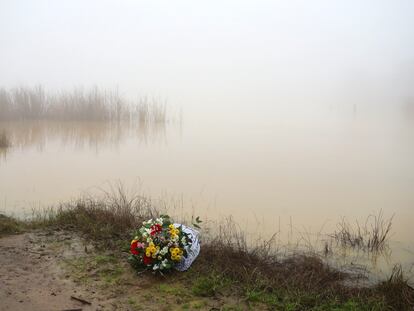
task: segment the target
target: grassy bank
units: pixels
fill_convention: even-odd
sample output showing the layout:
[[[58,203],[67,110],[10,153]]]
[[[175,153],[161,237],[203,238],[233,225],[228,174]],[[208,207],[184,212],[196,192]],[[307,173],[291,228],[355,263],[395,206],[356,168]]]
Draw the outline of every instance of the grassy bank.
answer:
[[[396,267],[389,279],[369,288],[361,288],[345,285],[349,275],[328,266],[315,254],[299,253],[288,257],[280,256],[274,252],[269,242],[258,243],[255,247],[248,247],[242,232],[237,230],[229,223],[203,243],[199,257],[188,272],[183,273],[173,272],[165,278],[148,274],[155,281],[152,285],[153,295],[174,298],[182,309],[201,309],[207,299],[225,299],[233,297],[222,309],[227,310],[261,309],[280,310],[412,310],[414,306],[414,291],[408,284],[400,268]],[[140,225],[143,221],[157,216],[159,212],[148,199],[138,196],[130,199],[121,190],[115,195],[109,195],[102,199],[85,199],[56,208],[36,217],[32,221],[23,222],[4,216],[0,216],[0,234],[11,234],[33,229],[50,230],[67,230],[81,235],[95,245],[97,255],[101,252],[111,252],[110,257],[100,258],[96,256],[85,260],[75,261],[70,264],[80,279],[88,279],[87,271],[98,269],[101,276],[115,287],[121,274],[119,263],[124,262],[128,254],[131,231]],[[137,300],[142,296],[130,296],[131,306],[138,305]],[[128,273],[135,273],[131,268]],[[144,295],[150,295],[147,290]]]

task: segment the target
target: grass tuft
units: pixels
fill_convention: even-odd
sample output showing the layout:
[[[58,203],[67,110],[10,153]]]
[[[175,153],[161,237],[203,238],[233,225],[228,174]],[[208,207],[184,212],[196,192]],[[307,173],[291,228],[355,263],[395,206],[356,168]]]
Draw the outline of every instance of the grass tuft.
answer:
[[[344,217],[338,225],[338,230],[331,236],[341,247],[349,247],[359,249],[370,252],[379,252],[385,250],[388,244],[388,240],[392,226],[392,217],[388,219],[385,219],[381,210],[377,215],[370,215],[362,226],[357,221],[354,226],[348,222]]]
[[[192,291],[195,295],[203,297],[212,297],[216,295],[223,289],[231,283],[230,280],[217,273],[210,273],[210,274],[196,278],[194,282],[192,287]]]
[[[125,246],[130,238],[131,232],[141,225],[144,220],[157,217],[159,214],[158,210],[154,208],[150,200],[140,195],[135,195],[128,197],[125,190],[121,184],[116,187],[111,185],[110,190],[103,192],[103,196],[99,198],[88,197],[82,198],[70,203],[60,205],[59,207],[50,209],[36,214],[30,226],[37,228],[46,227],[69,230],[82,233],[87,238],[96,243],[99,248],[112,248],[121,246]]]
[[[407,280],[404,275],[401,265],[395,265],[389,279],[381,283],[376,286],[376,290],[382,294],[387,304],[393,306],[394,310],[414,310],[414,288],[409,285]]]
[[[4,236],[7,235],[20,233],[26,228],[26,224],[23,222],[18,220],[11,217],[6,216],[2,214],[0,214],[0,236]]]

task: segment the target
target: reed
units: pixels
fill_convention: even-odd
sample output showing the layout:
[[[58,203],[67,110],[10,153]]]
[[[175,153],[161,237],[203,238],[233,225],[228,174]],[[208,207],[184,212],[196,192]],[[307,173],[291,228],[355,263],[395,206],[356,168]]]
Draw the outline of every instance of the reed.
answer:
[[[344,218],[337,225],[338,229],[331,236],[337,243],[339,245],[343,247],[349,247],[370,252],[379,252],[385,250],[388,244],[388,240],[391,230],[393,217],[385,219],[382,210],[376,215],[372,215],[368,216],[364,224],[362,226],[357,220],[354,225]]]
[[[38,86],[31,88],[22,87],[11,89],[0,88],[0,121],[29,120],[56,120],[61,121],[65,120],[76,121],[119,121],[124,120],[146,122],[166,122],[166,103],[161,104],[161,100],[153,98],[149,99],[146,97],[134,102],[127,100],[120,95],[118,91],[103,91],[96,87],[86,90],[79,88],[69,92],[61,92],[53,94],[46,92],[43,87]]]

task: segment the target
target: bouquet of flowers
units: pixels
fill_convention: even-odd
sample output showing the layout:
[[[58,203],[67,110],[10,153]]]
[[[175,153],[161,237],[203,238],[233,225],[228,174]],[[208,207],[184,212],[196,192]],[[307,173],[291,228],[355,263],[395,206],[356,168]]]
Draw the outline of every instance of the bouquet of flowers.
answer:
[[[131,242],[130,249],[131,255],[129,259],[135,268],[142,268],[151,269],[155,271],[166,271],[175,268],[182,271],[186,270],[198,255],[200,247],[198,241],[198,232],[193,229],[180,224],[176,224],[172,223],[168,215],[162,215],[153,221],[153,219],[143,222],[143,226],[138,229],[135,233],[134,238]]]

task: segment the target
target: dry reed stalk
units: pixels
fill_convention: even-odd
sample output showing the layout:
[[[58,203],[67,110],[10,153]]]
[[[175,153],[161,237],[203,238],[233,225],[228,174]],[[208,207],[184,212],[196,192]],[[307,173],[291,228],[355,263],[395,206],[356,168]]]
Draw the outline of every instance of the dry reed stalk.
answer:
[[[331,237],[341,246],[359,249],[370,252],[379,252],[386,249],[388,240],[392,226],[393,215],[390,219],[385,219],[382,210],[376,215],[372,215],[368,216],[363,226],[361,226],[356,220],[355,225],[350,224],[344,217],[337,225],[338,229]]]
[[[161,100],[153,98],[150,100],[146,97],[141,99],[136,102],[130,102],[121,97],[118,91],[102,91],[96,87],[85,91],[82,87],[69,92],[62,92],[54,94],[47,94],[41,85],[33,88],[28,88],[22,87],[9,90],[0,87],[0,121],[21,120],[54,120],[65,121],[69,120],[74,121],[138,121],[143,123],[154,122],[167,122],[166,114],[166,104],[161,104]]]

